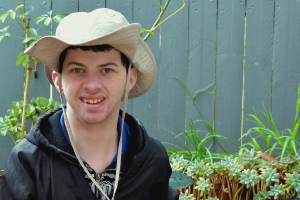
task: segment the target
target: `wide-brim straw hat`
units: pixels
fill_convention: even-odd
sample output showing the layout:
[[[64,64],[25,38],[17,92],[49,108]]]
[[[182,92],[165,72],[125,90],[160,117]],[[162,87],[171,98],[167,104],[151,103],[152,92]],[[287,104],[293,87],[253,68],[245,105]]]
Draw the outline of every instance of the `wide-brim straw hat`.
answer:
[[[122,14],[113,10],[105,8],[100,8],[88,13],[86,12],[79,12],[70,14],[61,21],[57,28],[55,36],[47,36],[40,39],[33,45],[25,50],[25,53],[35,58],[44,64],[47,77],[51,84],[53,85],[52,78],[52,70],[59,71],[59,58],[61,53],[69,46],[89,46],[107,44],[117,49],[125,55],[131,63],[133,67],[137,69],[138,73],[136,84],[130,92],[128,98],[134,98],[145,94],[153,85],[155,80],[157,71],[155,59],[150,49],[140,36],[140,24],[136,23],[130,24]]]

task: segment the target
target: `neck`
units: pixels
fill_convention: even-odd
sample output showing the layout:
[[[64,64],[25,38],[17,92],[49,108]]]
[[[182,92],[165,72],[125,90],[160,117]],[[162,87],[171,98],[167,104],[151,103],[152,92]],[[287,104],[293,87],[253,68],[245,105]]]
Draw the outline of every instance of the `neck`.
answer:
[[[79,119],[73,111],[69,105],[66,113],[68,118],[71,130],[72,131],[76,147],[77,147],[80,157],[85,160],[93,167],[95,160],[100,160],[105,163],[110,164],[110,163],[117,152],[118,142],[118,133],[117,129],[118,117],[119,112],[110,117],[103,123],[90,124],[83,121]],[[94,169],[98,172],[99,170]]]

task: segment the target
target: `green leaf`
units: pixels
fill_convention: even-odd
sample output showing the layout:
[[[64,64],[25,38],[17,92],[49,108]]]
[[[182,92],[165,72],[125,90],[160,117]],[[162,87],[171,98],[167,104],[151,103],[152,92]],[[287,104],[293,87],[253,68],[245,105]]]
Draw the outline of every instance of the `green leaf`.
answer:
[[[19,53],[18,58],[19,58],[23,55],[25,55],[25,53],[23,51]]]
[[[34,37],[38,37],[38,34],[36,29],[32,28],[30,28],[29,31]]]
[[[36,24],[39,24],[40,22],[46,19],[49,17],[47,15],[46,16],[40,16],[33,21],[36,21]],[[37,20],[37,21],[36,21]]]
[[[33,106],[29,104],[30,105],[27,105],[26,111],[26,115],[31,116],[35,114],[35,107],[33,107]]]
[[[36,107],[38,104],[36,100],[34,99],[36,98],[32,98],[31,102],[34,107]]]
[[[24,44],[31,41],[35,39],[35,37],[30,37],[26,38],[25,40],[23,40],[22,44]]]
[[[51,19],[52,15],[52,10],[51,10],[48,12],[47,13],[50,17]]]
[[[7,13],[2,14],[0,18],[0,19],[2,22],[3,24],[5,20],[10,13],[9,12],[5,12]]]
[[[69,15],[70,14],[60,14],[56,15],[53,19],[56,23],[60,23],[63,18]]]
[[[25,56],[25,58],[22,63],[23,67],[25,67],[27,63],[27,56]]]
[[[59,102],[55,102],[54,107],[54,109],[56,109],[62,106],[61,105]]]
[[[49,103],[48,99],[47,99],[43,97],[39,97],[38,100],[39,104],[43,107],[47,107],[47,106]]]
[[[19,109],[23,108],[23,101],[16,101],[18,102],[14,101],[12,103],[12,107],[15,109]]]
[[[16,16],[16,12],[11,12],[10,15],[13,20],[15,20]],[[12,10],[11,9],[11,11],[12,11]]]
[[[193,180],[185,174],[175,171],[172,171],[172,174],[169,180],[169,186],[175,190],[176,190],[180,189],[185,188],[193,184]]]
[[[48,108],[52,108],[51,107],[54,102],[55,101],[51,98],[49,98],[49,102],[47,106]]]
[[[39,118],[38,116],[34,115],[33,118],[33,122],[36,123]]]
[[[16,66],[19,66],[20,64],[24,59],[25,58],[27,57],[24,55],[18,59],[16,63]]]
[[[16,7],[15,12],[19,9],[23,7],[24,7],[24,5],[20,5]]]
[[[44,22],[44,25],[47,26],[50,24],[51,20],[52,19],[48,17]]]
[[[14,115],[13,111],[14,110],[11,109],[7,110],[7,114],[9,117],[13,117]]]
[[[4,37],[5,36],[0,36],[0,43]]]
[[[10,26],[6,26],[8,27],[5,27],[2,29],[0,31],[1,34],[5,35],[7,31]]]

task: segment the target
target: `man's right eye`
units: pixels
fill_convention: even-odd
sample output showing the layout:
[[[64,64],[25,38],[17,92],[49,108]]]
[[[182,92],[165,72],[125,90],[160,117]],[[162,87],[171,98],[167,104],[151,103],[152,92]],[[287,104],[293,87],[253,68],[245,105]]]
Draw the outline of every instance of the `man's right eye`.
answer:
[[[75,68],[77,69],[73,69],[72,72],[77,73],[81,73],[83,71],[81,69]]]

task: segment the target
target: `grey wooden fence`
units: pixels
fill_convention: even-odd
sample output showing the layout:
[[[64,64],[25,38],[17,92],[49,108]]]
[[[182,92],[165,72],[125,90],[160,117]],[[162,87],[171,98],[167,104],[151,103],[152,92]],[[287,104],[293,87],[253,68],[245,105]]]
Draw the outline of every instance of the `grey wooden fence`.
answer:
[[[215,87],[211,87],[206,91],[197,95],[196,100],[204,117],[215,129],[216,133],[223,135],[240,144],[238,140],[249,128],[255,126],[248,115],[254,113],[253,106],[256,109],[258,116],[266,122],[260,112],[263,108],[263,101],[267,110],[271,110],[275,121],[280,130],[292,127],[297,97],[297,90],[300,79],[300,0],[186,0],[186,7],[155,31],[156,35],[147,41],[155,56],[158,68],[157,80],[152,89],[145,95],[139,98],[131,100],[127,111],[143,122],[149,134],[163,142],[168,142],[183,146],[170,132],[177,134],[189,128],[189,119],[200,120],[201,116],[182,84],[173,77],[178,77],[186,83],[193,94],[200,89],[215,83]],[[53,10],[54,14],[88,11],[101,7],[106,7],[119,11],[125,15],[129,22],[140,22],[143,28],[150,28],[161,10],[155,0],[63,0],[22,0],[26,11],[31,12],[31,26],[37,28],[33,20],[40,15]],[[22,67],[15,67],[18,53],[23,50],[19,41],[4,39],[0,44],[0,100],[0,116],[4,116],[11,105],[11,101],[22,100],[24,75]],[[49,98],[49,85],[45,77],[42,64],[38,68],[38,78],[31,77],[31,82],[29,100],[33,97],[42,96]],[[6,137],[0,136],[0,169],[4,168],[5,163],[13,145]],[[17,0],[0,0],[0,14],[17,7]],[[0,24],[0,29],[10,24],[10,35],[18,35],[22,30],[9,19],[4,24]],[[165,15],[169,15],[182,6],[182,0],[172,0]],[[221,140],[225,148],[234,153],[238,147],[225,140]],[[199,134],[202,138],[208,129],[204,123],[198,122],[196,127],[200,130]],[[215,152],[223,152],[219,145],[215,144],[211,150]],[[49,34],[49,29],[39,33],[41,35]],[[54,99],[58,100],[58,93],[54,90]],[[163,5],[166,0],[161,1]]]

